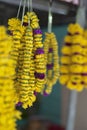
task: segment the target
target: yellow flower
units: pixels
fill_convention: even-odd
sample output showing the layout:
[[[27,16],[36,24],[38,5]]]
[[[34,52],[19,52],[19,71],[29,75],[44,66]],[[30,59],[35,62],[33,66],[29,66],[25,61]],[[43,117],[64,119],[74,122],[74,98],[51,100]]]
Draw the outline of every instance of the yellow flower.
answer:
[[[69,80],[69,75],[63,75],[61,74],[59,79],[61,84],[63,85],[67,85],[66,84]]]
[[[63,56],[60,58],[61,64],[67,64],[67,65],[71,63],[71,58],[68,56]]]
[[[71,65],[70,68],[70,72],[73,73],[82,73],[83,69],[83,66],[79,65]]]
[[[21,119],[21,111],[20,113],[17,109],[16,111],[15,105],[17,96],[14,88],[14,83],[13,78],[15,73],[14,62],[11,58],[9,54],[11,50],[12,39],[6,34],[6,30],[5,27],[0,27],[0,38],[2,37],[1,32],[4,35],[1,40],[3,41],[0,41],[3,47],[3,53],[4,54],[0,53],[0,105],[1,103],[0,112],[0,129],[3,130],[7,130],[5,129],[12,130],[16,130],[16,123],[17,119]],[[0,45],[0,52],[2,52],[2,48]]]
[[[76,75],[73,74],[70,76],[70,80],[74,83],[80,83],[82,80],[82,76],[80,75]]]
[[[86,58],[87,54],[87,42],[86,38],[87,32],[84,32],[83,28],[78,24],[77,23],[75,24],[70,24],[68,27],[68,33],[66,37],[65,38],[65,43],[63,47],[62,48],[62,56],[60,62],[61,60],[60,73],[61,71],[60,79],[60,83],[64,85],[66,85],[66,87],[72,90],[82,91],[86,84],[87,84],[86,80],[87,78],[86,79],[87,75],[86,77],[87,69],[87,56]]]
[[[72,37],[72,43],[73,45],[77,44],[82,45],[83,43],[82,44],[83,40],[83,37],[80,35],[75,35],[73,36]]]
[[[68,66],[62,65],[60,67],[60,73],[68,74],[69,72]]]
[[[83,32],[83,28],[77,23],[75,24],[70,24],[68,28],[68,32],[72,34],[72,35],[76,33],[81,34],[82,36]]]
[[[15,18],[11,18],[11,20],[10,18],[8,22],[9,28],[8,29],[12,31],[16,30],[18,26],[21,26],[21,21],[19,19]]]
[[[66,86],[68,88],[71,90],[76,90],[77,86],[77,84],[72,83],[72,81],[70,79]]]
[[[61,49],[62,54],[64,54],[67,55],[65,54],[70,55],[71,53],[71,51],[69,46],[66,46],[62,47],[62,51]]]
[[[71,51],[72,55],[74,53],[82,53],[83,50],[81,46],[79,45],[74,45],[71,47]]]
[[[83,58],[85,57],[80,54],[77,55],[73,55],[71,58],[72,63],[83,64],[84,62]]]
[[[65,36],[64,41],[66,43],[70,43],[71,45],[71,36],[67,36],[69,35]]]

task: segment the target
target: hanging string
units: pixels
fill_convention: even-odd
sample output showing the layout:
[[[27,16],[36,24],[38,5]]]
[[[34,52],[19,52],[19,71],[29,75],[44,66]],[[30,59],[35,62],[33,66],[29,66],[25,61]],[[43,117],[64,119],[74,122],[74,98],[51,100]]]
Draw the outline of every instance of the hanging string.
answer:
[[[53,0],[49,0],[49,7],[48,20],[48,32],[51,33],[52,29],[52,6]]]
[[[34,11],[33,10],[32,5],[32,0],[30,0],[30,12]]]
[[[28,8],[28,12],[30,12],[30,0],[27,0]],[[30,19],[28,15],[28,24],[30,27]]]
[[[29,0],[27,0],[28,8],[28,13],[29,11],[29,6],[30,8]]]
[[[17,14],[17,18],[19,18],[20,10],[21,10],[22,2],[24,0],[21,0],[19,6]]]
[[[23,25],[23,19],[24,17],[26,4],[26,0],[24,0],[23,6],[23,10],[22,19],[21,25]]]

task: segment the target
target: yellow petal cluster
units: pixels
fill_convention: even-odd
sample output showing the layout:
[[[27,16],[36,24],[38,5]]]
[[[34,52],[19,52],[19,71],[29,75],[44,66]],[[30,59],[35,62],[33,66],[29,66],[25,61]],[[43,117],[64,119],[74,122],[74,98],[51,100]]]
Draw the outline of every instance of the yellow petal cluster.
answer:
[[[14,69],[14,62],[10,57],[9,53],[11,50],[12,41],[11,37],[9,37],[6,33],[6,28],[4,26],[0,26],[0,106],[1,104],[0,111],[0,130],[16,130],[16,123],[17,119],[20,119],[21,114],[20,112],[16,110],[15,106],[15,102],[16,98],[14,87],[14,83],[13,81],[15,72]]]
[[[60,69],[61,76],[60,74],[60,83],[64,85],[68,88],[72,90],[82,91],[87,85],[87,80],[86,82],[87,78],[87,40],[85,36],[84,38],[83,32],[84,34],[83,28],[78,24],[71,24],[70,26],[69,24],[68,30],[68,34],[65,38],[64,43],[65,41],[65,45],[62,48],[61,53],[62,51],[62,56],[60,60],[61,64]],[[86,34],[85,35],[86,37]]]
[[[57,81],[59,77],[59,64],[58,49],[58,45],[56,37],[54,33],[53,32],[51,33],[46,33],[46,35],[44,43],[45,58],[47,68],[46,83],[46,87],[45,91],[48,95],[49,94],[52,92],[52,88],[53,86]]]
[[[8,26],[9,24],[8,30],[15,31],[13,30],[17,30],[17,27],[20,26],[21,26],[21,21],[19,19],[15,18],[12,18],[8,20]]]
[[[22,107],[24,108],[31,107],[35,101],[36,99],[35,92],[42,92],[45,82],[45,73],[46,71],[44,54],[42,40],[42,33],[39,26],[39,20],[37,16],[34,12],[27,12],[23,19],[23,25],[19,24],[22,22],[18,19],[13,18],[8,22],[10,31],[12,35],[13,42],[11,55],[14,60],[15,60],[15,64],[16,72],[15,79],[16,79],[14,84],[15,86],[16,92],[18,96],[18,102],[22,102]],[[15,28],[14,22],[16,23],[16,27]]]
[[[72,35],[76,34],[80,33],[79,34],[83,35],[83,33],[84,29],[77,23],[73,24],[70,24],[68,27],[68,33]]]

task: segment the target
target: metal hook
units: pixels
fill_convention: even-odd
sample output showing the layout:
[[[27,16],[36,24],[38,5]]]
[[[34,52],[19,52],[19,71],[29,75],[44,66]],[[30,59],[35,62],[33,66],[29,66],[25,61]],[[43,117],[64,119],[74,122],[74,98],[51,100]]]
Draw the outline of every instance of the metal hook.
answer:
[[[52,29],[52,8],[53,0],[49,0],[49,6],[48,19],[48,32],[51,33]]]

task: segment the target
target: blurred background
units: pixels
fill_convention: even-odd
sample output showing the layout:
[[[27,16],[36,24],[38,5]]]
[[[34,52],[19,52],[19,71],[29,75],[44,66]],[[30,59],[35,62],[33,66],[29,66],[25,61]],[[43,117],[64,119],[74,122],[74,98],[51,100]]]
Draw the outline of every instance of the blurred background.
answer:
[[[23,117],[21,121],[17,122],[18,124],[18,130],[65,130],[65,129],[67,122],[68,111],[69,99],[70,92],[66,87],[62,86],[58,83],[54,86],[54,88],[52,94],[46,97],[40,96],[42,95],[37,95],[37,100],[34,104],[34,106],[25,110],[19,107],[16,109],[20,109],[23,113],[22,117]],[[59,49],[59,54],[61,55],[60,53],[61,47],[63,43],[63,39],[67,32],[67,27],[69,23],[74,23],[76,20],[76,16],[80,1],[78,0],[54,0],[52,9],[53,17],[53,31],[56,35],[58,40],[60,51]],[[78,94],[78,96],[77,109],[75,125],[75,130],[87,130],[87,91],[84,91]],[[20,0],[0,0],[0,25],[6,25],[7,27],[7,22],[9,18],[14,17],[16,17],[18,7]],[[40,20],[40,24],[41,28],[43,31],[43,33],[47,31],[48,17],[48,4],[49,0],[33,0],[33,8]],[[83,1],[83,5],[87,6],[87,0],[81,0]]]

